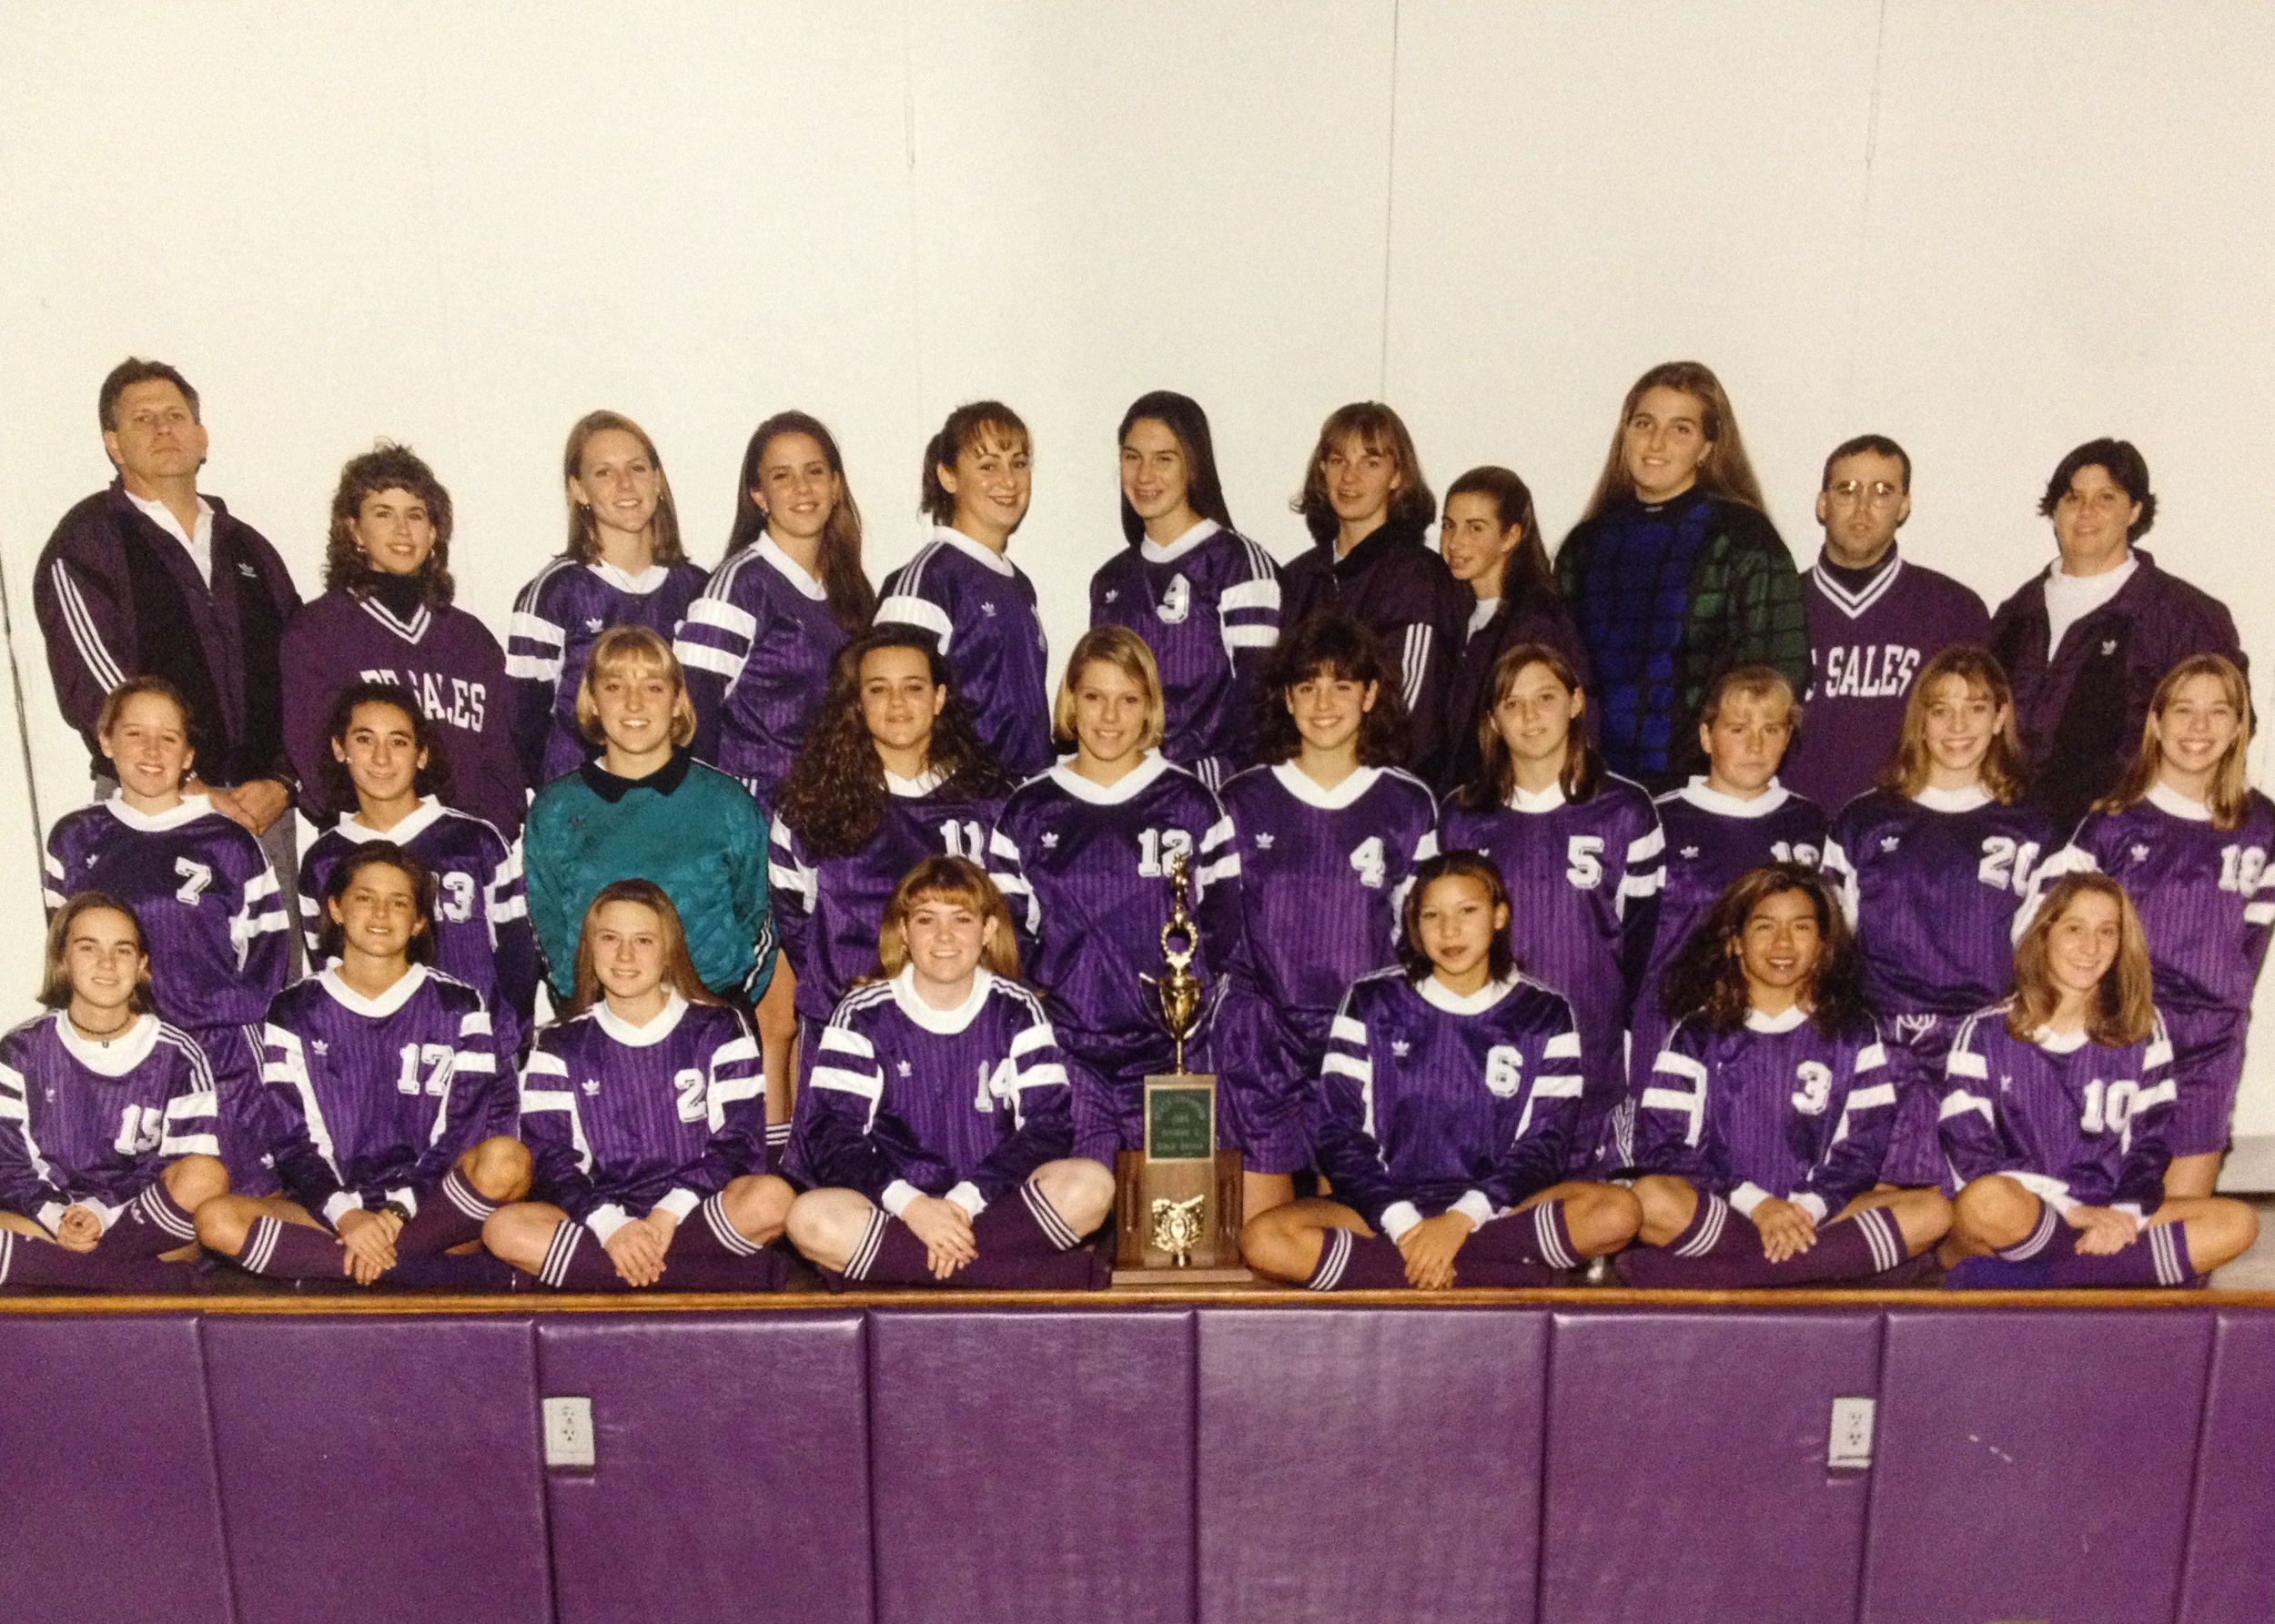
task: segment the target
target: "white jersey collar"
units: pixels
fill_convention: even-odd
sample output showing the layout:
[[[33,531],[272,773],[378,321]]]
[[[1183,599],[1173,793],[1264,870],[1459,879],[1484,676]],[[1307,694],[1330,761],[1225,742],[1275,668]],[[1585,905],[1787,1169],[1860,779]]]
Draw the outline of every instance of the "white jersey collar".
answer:
[[[938,766],[928,766],[924,772],[914,778],[905,778],[894,773],[888,769],[884,773],[885,784],[889,793],[896,797],[916,799],[931,794],[947,782],[947,773]]]
[[[975,970],[972,991],[961,1004],[947,1010],[928,1005],[914,987],[914,966],[905,966],[889,983],[896,1004],[910,1020],[925,1030],[941,1035],[955,1035],[967,1029],[987,1001],[995,978],[984,965]]]
[[[2046,1052],[2059,1054],[2074,1054],[2088,1043],[2088,1033],[2084,1027],[2070,1033],[2058,1033],[2048,1026],[2041,1025],[2032,1035],[2032,1043]]]
[[[341,977],[337,963],[320,973],[317,979],[325,991],[343,1007],[359,1015],[375,1019],[388,1017],[399,1011],[429,978],[429,967],[415,963],[394,984],[375,998],[367,998],[351,989]]]
[[[66,1050],[81,1064],[100,1075],[114,1078],[126,1075],[142,1064],[154,1050],[161,1024],[155,1014],[144,1013],[119,1035],[106,1041],[87,1040],[72,1025],[66,1009],[56,1011],[53,1017],[57,1034]]]
[[[1421,980],[1416,989],[1423,1000],[1441,1011],[1457,1015],[1473,1016],[1494,1007],[1514,989],[1522,979],[1520,974],[1499,980],[1490,980],[1471,994],[1457,994],[1445,985],[1433,972]]]
[[[827,594],[824,584],[808,572],[802,565],[774,540],[770,530],[762,533],[754,546],[757,555],[778,572],[796,590],[810,600],[825,602]]]
[[[1140,557],[1148,562],[1168,564],[1187,554],[1220,531],[1223,528],[1212,519],[1203,518],[1175,540],[1166,544],[1157,544],[1148,537],[1141,539],[1139,545]]]
[[[2144,799],[2159,809],[2177,818],[2194,822],[2209,822],[2212,821],[2211,809],[2159,780],[2149,789]]]
[[[1337,811],[1348,808],[1367,792],[1381,776],[1381,769],[1360,766],[1331,789],[1320,785],[1292,760],[1271,766],[1270,772],[1293,798],[1304,804],[1320,810]]]
[[[214,812],[209,798],[202,795],[185,795],[179,804],[166,812],[150,814],[135,810],[124,801],[123,791],[116,792],[103,803],[116,818],[129,828],[143,832],[160,832],[177,829]]]
[[[1743,799],[1709,789],[1705,776],[1696,774],[1674,795],[1702,810],[1719,816],[1745,819],[1753,819],[1765,816],[1776,811],[1791,799],[1791,793],[1774,778],[1762,792],[1750,799]]]
[[[956,548],[996,573],[1006,577],[1012,577],[1016,571],[1008,558],[950,526],[935,524],[931,539]]]
[[[586,568],[621,591],[636,596],[647,596],[664,585],[669,576],[669,566],[655,562],[636,576],[605,560],[596,560],[588,562]]]
[[[1750,1006],[1744,1022],[1747,1029],[1755,1033],[1776,1034],[1792,1032],[1803,1024],[1809,1017],[1809,1012],[1797,1003],[1780,1014],[1772,1016]]]
[[[662,1042],[675,1031],[691,1004],[676,989],[672,989],[664,1007],[644,1025],[635,1024],[612,1012],[604,995],[592,1005],[592,1015],[604,1033],[615,1042],[627,1047],[647,1047]]]
[[[1122,804],[1138,795],[1172,767],[1158,749],[1147,751],[1143,762],[1112,786],[1100,785],[1078,773],[1071,764],[1062,763],[1048,770],[1048,773],[1067,792],[1084,802],[1098,805]]]
[[[433,796],[420,798],[414,811],[386,832],[375,831],[361,822],[357,815],[344,816],[335,827],[342,837],[358,844],[378,841],[386,841],[406,846],[447,815],[447,809]]]
[[[1519,786],[1513,788],[1506,804],[1512,809],[1522,812],[1536,814],[1552,812],[1566,804],[1567,799],[1561,779],[1540,792],[1529,792]]]
[[[1947,790],[1924,786],[1913,798],[1916,803],[1930,811],[1947,813],[1957,813],[1973,812],[1991,803],[1994,797],[1978,783],[1962,790]]]

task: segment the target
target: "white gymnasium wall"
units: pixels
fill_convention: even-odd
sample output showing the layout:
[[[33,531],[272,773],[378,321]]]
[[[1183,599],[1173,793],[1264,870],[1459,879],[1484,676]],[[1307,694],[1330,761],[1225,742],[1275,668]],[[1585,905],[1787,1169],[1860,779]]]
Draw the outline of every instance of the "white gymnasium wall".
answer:
[[[2261,247],[2275,155],[2275,53],[2251,5],[1639,0],[1588,6],[1409,0],[1000,4],[362,5],[0,3],[0,543],[46,817],[84,795],[84,760],[54,712],[29,609],[30,566],[56,516],[107,477],[91,416],[96,382],[128,351],[174,359],[206,392],[214,489],[273,539],[313,592],[330,486],[342,459],[385,433],[426,453],[458,499],[461,600],[495,623],[564,529],[556,458],[569,422],[600,404],[631,412],[659,439],[697,558],[717,557],[743,437],[766,411],[801,404],[839,429],[881,575],[908,552],[922,439],[956,400],[997,393],[1026,413],[1039,439],[1034,514],[1017,544],[1062,652],[1082,628],[1087,577],[1115,544],[1113,424],[1139,390],[1183,388],[1210,408],[1235,517],[1284,556],[1304,540],[1286,508],[1320,418],[1344,399],[1383,394],[1409,416],[1431,478],[1502,460],[1533,481],[1552,535],[1576,518],[1633,374],[1676,354],[1708,359],[1732,388],[1775,517],[1805,562],[1818,461],[1834,441],[1867,428],[1896,434],[1919,464],[1908,550],[1997,600],[2051,551],[2034,498],[2062,450],[2105,431],[2142,443],[2161,489],[2159,556],[2235,609],[2268,712],[2275,585],[2228,533],[2265,476],[2238,431],[2275,368],[2275,276]],[[36,957],[21,763],[0,751],[0,988],[29,987]],[[2248,1083],[2242,1128],[2275,1133],[2275,1048]]]

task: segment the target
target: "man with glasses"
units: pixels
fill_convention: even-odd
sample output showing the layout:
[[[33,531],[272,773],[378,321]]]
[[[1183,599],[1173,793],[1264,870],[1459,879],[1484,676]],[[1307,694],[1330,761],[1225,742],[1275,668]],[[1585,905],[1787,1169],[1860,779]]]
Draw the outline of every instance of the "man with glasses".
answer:
[[[2129,441],[2101,438],[2078,446],[2063,458],[2047,484],[2037,511],[2051,521],[2059,555],[2056,562],[2024,584],[1997,611],[1989,642],[2013,684],[2017,724],[2032,773],[2031,798],[2070,829],[2098,798],[2108,792],[2138,745],[2150,698],[2167,672],[2190,655],[2216,652],[2245,667],[2232,616],[2219,600],[2159,568],[2138,540],[2153,525],[2158,505],[2143,455]]]
[[[1927,661],[1951,644],[1987,642],[1991,620],[1982,599],[1957,580],[1900,558],[1895,537],[1910,514],[1910,459],[1900,445],[1886,436],[1869,433],[1843,442],[1827,458],[1815,511],[1825,539],[1818,562],[1803,579],[1814,671],[1802,731],[1782,767],[1781,782],[1833,812],[1869,788],[1896,747],[1912,680]]]

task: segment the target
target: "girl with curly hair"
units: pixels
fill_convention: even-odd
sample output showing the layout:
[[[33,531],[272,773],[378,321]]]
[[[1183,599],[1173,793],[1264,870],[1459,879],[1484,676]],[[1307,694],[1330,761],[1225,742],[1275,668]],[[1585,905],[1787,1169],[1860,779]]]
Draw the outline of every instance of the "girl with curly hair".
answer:
[[[790,973],[794,1028],[806,1038],[800,1069],[814,1064],[819,1031],[856,981],[873,973],[885,912],[904,875],[927,857],[943,854],[986,862],[986,842],[1011,788],[957,694],[945,662],[930,633],[904,625],[882,625],[851,641],[835,659],[830,690],[807,731],[796,762],[781,787],[771,841],[771,876],[784,971]],[[772,989],[761,1011],[761,1038],[769,1044],[769,1075],[788,1078],[791,1034],[766,1019],[783,995]]]
[[[334,494],[325,569],[326,593],[298,610],[282,641],[284,738],[299,786],[299,807],[319,829],[356,810],[356,801],[331,772],[329,718],[340,692],[359,681],[383,681],[399,686],[430,722],[454,772],[444,803],[491,823],[510,843],[521,831],[527,800],[523,770],[513,748],[505,655],[492,633],[470,612],[454,606],[450,560],[454,522],[451,497],[427,464],[410,448],[381,440],[344,465]]]

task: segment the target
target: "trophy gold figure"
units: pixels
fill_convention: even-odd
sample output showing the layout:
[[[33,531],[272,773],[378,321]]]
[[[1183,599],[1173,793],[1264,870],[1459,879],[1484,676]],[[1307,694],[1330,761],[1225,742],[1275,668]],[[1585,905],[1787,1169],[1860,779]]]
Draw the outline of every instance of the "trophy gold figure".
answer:
[[[1143,1087],[1144,1148],[1122,1152],[1117,1158],[1117,1245],[1115,1284],[1221,1283],[1249,1279],[1239,1258],[1238,1238],[1241,1219],[1241,1158],[1239,1151],[1218,1149],[1216,1077],[1187,1071],[1185,1049],[1205,1006],[1207,987],[1191,967],[1201,940],[1188,906],[1188,857],[1184,851],[1170,852],[1164,865],[1171,889],[1171,909],[1160,936],[1167,972],[1146,979],[1155,989],[1174,1049],[1174,1070],[1148,1077]]]

